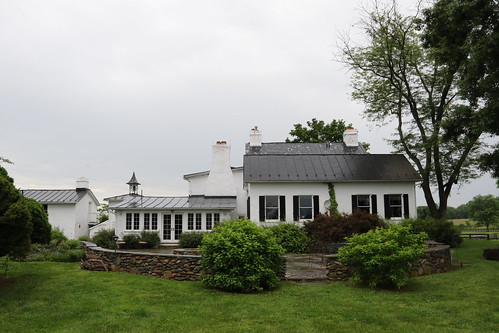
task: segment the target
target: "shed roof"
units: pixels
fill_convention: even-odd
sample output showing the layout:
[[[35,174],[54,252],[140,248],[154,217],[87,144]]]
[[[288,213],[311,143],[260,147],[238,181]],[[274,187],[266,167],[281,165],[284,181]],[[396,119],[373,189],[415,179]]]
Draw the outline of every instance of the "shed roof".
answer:
[[[81,200],[87,193],[90,193],[94,200],[98,203],[97,199],[89,189],[56,189],[52,190],[44,189],[39,190],[37,189],[27,189],[22,191],[22,193],[25,197],[33,199],[42,204],[53,204],[57,203],[70,204],[74,204]]]
[[[334,182],[357,181],[419,181],[420,177],[409,162],[403,155],[389,154],[301,154],[267,154],[261,155],[252,154],[244,156],[244,182]]]
[[[112,209],[122,210],[129,209],[148,209],[152,210],[167,209],[197,210],[202,209],[224,210],[229,209],[236,209],[236,197],[214,197],[196,196],[168,197],[146,196],[128,196],[118,203],[109,207]]]

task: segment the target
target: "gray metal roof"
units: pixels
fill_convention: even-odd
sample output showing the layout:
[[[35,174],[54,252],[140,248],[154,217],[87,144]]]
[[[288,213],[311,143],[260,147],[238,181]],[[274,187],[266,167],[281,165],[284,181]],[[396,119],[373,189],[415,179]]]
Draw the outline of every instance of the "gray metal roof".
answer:
[[[42,204],[61,203],[76,203],[80,200],[89,192],[91,193],[91,191],[87,189],[83,189],[79,190],[73,189],[63,190],[65,189],[57,190],[38,190],[29,189],[25,190],[22,190],[22,193],[25,197],[33,199]]]
[[[262,147],[250,147],[248,142],[246,145],[246,155],[312,155],[323,154],[327,155],[334,154],[367,154],[363,147],[360,144],[356,147],[348,147],[343,143],[326,142],[314,143],[295,143],[276,142],[272,143],[262,143]]]
[[[244,155],[244,182],[332,182],[355,181],[417,181],[421,178],[403,155],[387,154],[340,154],[320,155],[316,154],[286,155],[279,154],[275,155]]]
[[[112,209],[145,209],[156,210],[173,209],[188,210],[211,209],[215,210],[236,209],[236,197],[207,197],[201,196],[179,197],[132,196],[126,196],[123,201],[110,207]]]

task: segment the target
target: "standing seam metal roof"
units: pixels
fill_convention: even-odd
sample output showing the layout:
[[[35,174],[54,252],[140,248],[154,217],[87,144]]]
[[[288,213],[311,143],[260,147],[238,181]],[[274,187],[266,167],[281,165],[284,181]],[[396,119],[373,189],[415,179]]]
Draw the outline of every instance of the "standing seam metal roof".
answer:
[[[116,209],[120,210],[131,209],[152,209],[150,210],[164,209],[173,210],[171,209],[191,210],[208,209],[227,210],[236,208],[236,197],[206,197],[202,196],[180,197],[163,197],[141,196],[128,196],[121,202],[110,207],[110,209]]]
[[[44,204],[55,203],[76,203],[80,200],[86,195],[89,190],[88,189],[82,190],[71,189],[65,190],[34,190],[28,189],[26,190],[22,190],[22,193],[25,197],[33,199],[40,203]]]

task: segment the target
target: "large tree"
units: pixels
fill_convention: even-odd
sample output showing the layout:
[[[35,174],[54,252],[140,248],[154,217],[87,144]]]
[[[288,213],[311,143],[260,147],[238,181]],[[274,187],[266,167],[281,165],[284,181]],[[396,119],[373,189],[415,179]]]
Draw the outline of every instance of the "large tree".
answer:
[[[431,215],[436,218],[445,218],[448,198],[454,185],[462,183],[480,175],[476,169],[478,158],[483,152],[483,145],[480,139],[483,132],[483,116],[481,106],[475,105],[460,95],[457,83],[459,67],[453,66],[436,61],[433,49],[423,46],[421,13],[411,16],[402,16],[398,10],[395,2],[389,5],[381,5],[376,1],[373,9],[366,11],[366,16],[361,22],[360,26],[368,40],[364,45],[353,45],[351,41],[345,40],[342,60],[352,71],[353,98],[365,103],[365,114],[369,120],[382,124],[395,123],[395,138],[390,141],[397,151],[406,155],[411,161],[422,178],[421,186]]]
[[[424,15],[424,37],[425,46],[433,51],[436,61],[456,69],[458,79],[457,84],[460,97],[467,100],[474,108],[481,109],[483,116],[483,130],[493,135],[499,135],[499,2],[495,0],[438,0],[433,6],[423,11]],[[485,171],[490,171],[495,178],[499,178],[499,145],[496,144],[494,152],[485,154],[481,158],[481,166]],[[458,130],[463,126],[457,126]]]
[[[476,221],[478,226],[485,226],[489,232],[490,225],[499,225],[499,197],[495,197],[492,195],[478,195],[473,198],[468,204],[469,209],[472,220]]]
[[[294,129],[290,131],[291,139],[287,138],[285,142],[343,142],[343,133],[347,128],[353,126],[350,124],[346,125],[344,120],[334,120],[327,124],[322,120],[318,120],[312,117],[312,121],[307,121],[307,126],[300,124],[294,124]]]

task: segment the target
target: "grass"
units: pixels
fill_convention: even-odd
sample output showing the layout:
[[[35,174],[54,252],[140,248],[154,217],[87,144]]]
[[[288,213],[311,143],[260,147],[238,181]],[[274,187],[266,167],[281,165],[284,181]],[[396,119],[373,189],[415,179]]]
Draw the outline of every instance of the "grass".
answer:
[[[499,262],[480,259],[484,248],[498,247],[499,241],[468,240],[454,252],[455,262],[463,262],[463,267],[448,273],[411,279],[408,287],[400,291],[372,289],[345,282],[335,282],[328,285],[301,285],[288,282],[275,291],[258,294],[233,294],[207,289],[199,282],[179,282],[121,273],[93,272],[79,270],[79,264],[38,262],[26,263],[11,263],[7,279],[0,279],[0,332],[13,332],[266,332],[497,332],[499,328],[499,300],[497,282],[499,274]]]

